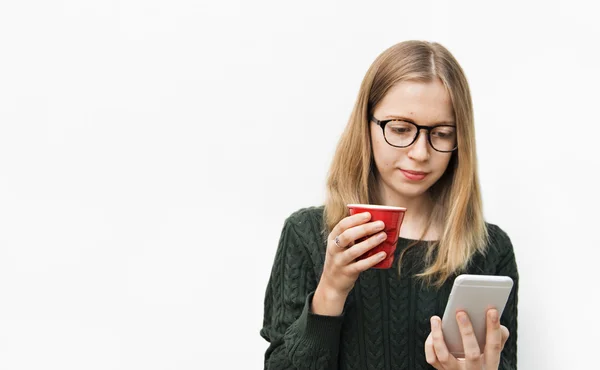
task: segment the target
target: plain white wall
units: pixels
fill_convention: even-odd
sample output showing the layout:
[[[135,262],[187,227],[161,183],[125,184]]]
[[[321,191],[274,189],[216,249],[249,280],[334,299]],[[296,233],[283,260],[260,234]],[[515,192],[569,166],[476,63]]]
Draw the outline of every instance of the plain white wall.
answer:
[[[544,2],[498,2],[304,1],[172,1],[112,0],[50,2],[21,0],[0,3],[0,369],[192,369],[237,368],[261,369],[266,343],[260,336],[264,293],[283,220],[293,211],[323,202],[325,177],[338,137],[347,121],[365,71],[378,54],[394,43],[408,39],[439,41],[451,50],[465,69],[474,97],[480,173],[487,219],[505,229],[513,240],[521,275],[519,315],[519,364],[522,369],[574,369],[591,367],[598,342],[598,236],[599,99],[600,31],[592,6],[574,0],[555,5]]]

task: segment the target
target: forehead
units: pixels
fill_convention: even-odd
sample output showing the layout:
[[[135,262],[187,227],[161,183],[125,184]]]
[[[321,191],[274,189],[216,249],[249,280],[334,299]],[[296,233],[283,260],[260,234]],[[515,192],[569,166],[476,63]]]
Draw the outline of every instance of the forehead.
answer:
[[[398,116],[412,119],[421,124],[432,124],[440,122],[454,121],[454,114],[451,99],[445,87],[439,79],[430,82],[408,81],[403,81],[396,84],[388,91],[382,100],[377,106],[374,112],[378,119],[392,118]]]

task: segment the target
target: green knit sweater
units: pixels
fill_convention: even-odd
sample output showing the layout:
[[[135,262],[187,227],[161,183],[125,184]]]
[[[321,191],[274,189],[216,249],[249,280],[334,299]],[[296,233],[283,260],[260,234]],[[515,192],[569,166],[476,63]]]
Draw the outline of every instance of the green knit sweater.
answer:
[[[326,236],[323,232],[323,207],[301,209],[289,217],[284,225],[267,289],[264,304],[264,322],[260,335],[270,343],[265,355],[265,369],[355,369],[359,370],[378,369],[433,369],[425,360],[424,343],[430,332],[430,318],[435,315],[442,317],[455,276],[450,279],[439,289],[425,286],[412,275],[423,270],[423,248],[414,247],[408,250],[402,262],[402,275],[398,276],[397,262],[399,253],[412,241],[401,237],[398,242],[394,266],[389,269],[371,269],[361,273],[346,301],[343,314],[338,317],[322,316],[311,312],[311,301],[323,269],[326,246]],[[518,272],[512,245],[507,234],[495,225],[487,224],[490,240],[486,253],[474,255],[465,273],[510,276],[515,283],[500,323],[509,329],[510,335],[501,356],[500,369],[517,369],[517,312]]]

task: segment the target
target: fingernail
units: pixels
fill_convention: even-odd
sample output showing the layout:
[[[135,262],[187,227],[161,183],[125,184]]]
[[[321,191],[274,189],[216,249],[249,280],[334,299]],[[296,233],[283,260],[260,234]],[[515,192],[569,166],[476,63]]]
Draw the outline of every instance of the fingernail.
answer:
[[[379,234],[378,239],[381,240],[385,240],[387,238],[387,234],[383,233],[381,234]]]
[[[437,329],[439,328],[439,324],[437,320],[433,318],[431,320],[431,324],[433,329]]]
[[[377,224],[377,229],[383,229],[385,227],[385,223],[382,221],[378,221]]]
[[[379,259],[381,260],[385,259],[386,255],[383,251],[382,253],[379,254]]]
[[[467,315],[464,313],[463,313],[459,315],[459,320],[461,324],[467,324]]]

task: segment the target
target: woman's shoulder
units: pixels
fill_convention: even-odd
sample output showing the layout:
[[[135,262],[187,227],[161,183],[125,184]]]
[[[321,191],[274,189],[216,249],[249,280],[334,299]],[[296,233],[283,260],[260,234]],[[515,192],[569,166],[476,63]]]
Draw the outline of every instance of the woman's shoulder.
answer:
[[[324,206],[313,206],[300,209],[294,212],[285,220],[284,231],[288,236],[288,242],[301,247],[308,253],[315,266],[322,266],[326,244],[327,236],[325,235],[323,218],[324,214]]]
[[[299,209],[288,216],[286,220],[286,224],[296,227],[304,228],[308,225],[322,229],[323,221],[324,206],[312,206]]]
[[[300,239],[305,241],[310,240],[323,240],[324,222],[323,216],[324,214],[324,206],[312,206],[299,209],[290,214],[285,220],[284,225],[284,231],[292,234],[296,239]]]
[[[513,246],[510,238],[506,232],[501,228],[498,225],[486,222],[486,226],[488,235],[488,248],[497,253],[501,256],[514,253],[513,250]]]

